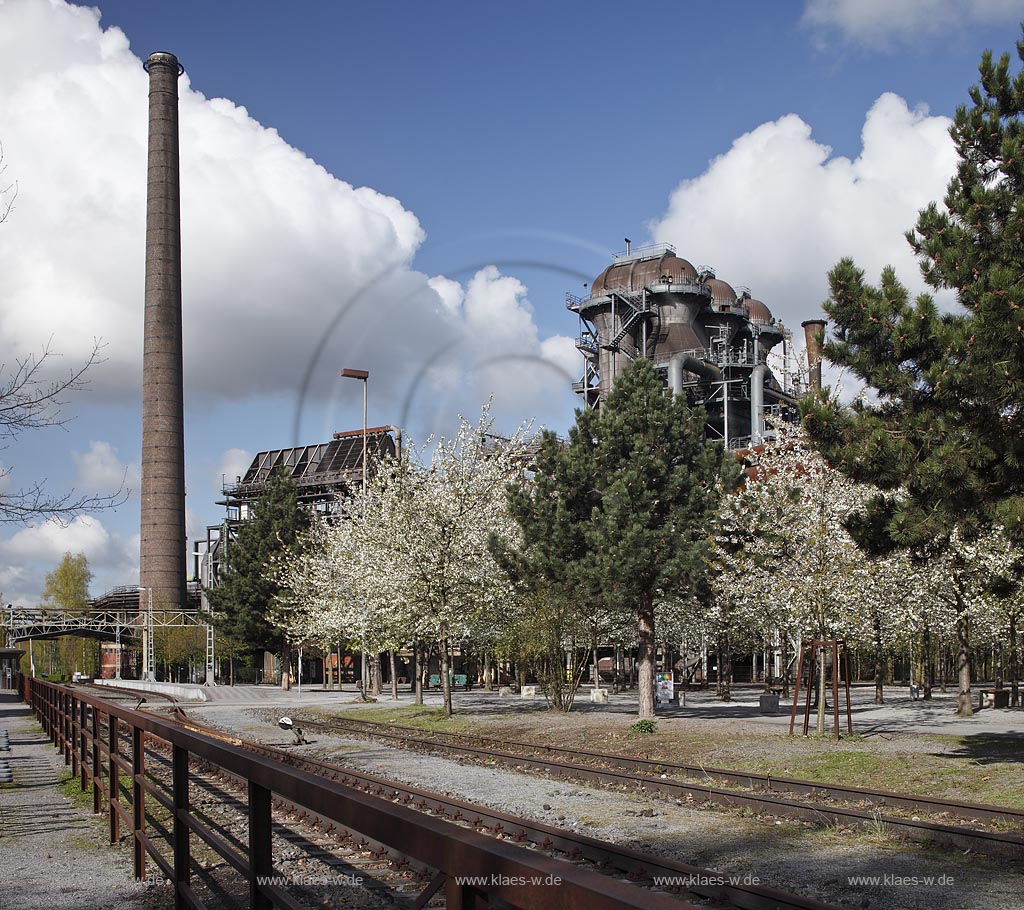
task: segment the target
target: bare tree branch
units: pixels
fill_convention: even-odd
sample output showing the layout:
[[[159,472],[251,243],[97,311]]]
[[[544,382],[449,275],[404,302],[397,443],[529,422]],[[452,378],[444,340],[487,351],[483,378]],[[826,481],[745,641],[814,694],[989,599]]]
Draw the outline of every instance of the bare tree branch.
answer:
[[[8,217],[13,209],[18,193],[18,183],[15,181],[0,190],[0,224],[2,224]],[[6,167],[4,163],[4,155],[2,143],[0,143],[0,183],[2,183]]]
[[[48,427],[64,427],[70,419],[62,414],[66,393],[83,390],[87,386],[86,371],[101,362],[101,343],[94,339],[92,350],[83,363],[71,369],[61,378],[53,379],[46,376],[47,362],[60,355],[53,354],[48,341],[39,353],[17,361],[10,372],[5,364],[0,364],[0,442],[10,443],[26,430]],[[63,493],[47,493],[45,478],[15,492],[0,492],[0,524],[18,524],[41,518],[54,520],[64,525],[83,513],[114,507],[124,503],[130,494],[123,481],[119,490],[111,494],[80,494],[73,488]],[[12,210],[18,193],[17,181],[0,188],[0,224],[6,221]],[[0,142],[0,187],[6,170],[3,147]],[[12,469],[8,466],[0,466],[0,483],[9,477]]]
[[[0,439],[14,440],[23,430],[66,425],[69,419],[62,415],[63,397],[67,392],[82,390],[88,385],[84,375],[89,368],[103,362],[100,353],[103,345],[94,339],[93,348],[83,363],[71,369],[64,377],[54,380],[46,377],[44,368],[47,362],[58,356],[51,351],[49,341],[42,349],[41,353],[16,361],[15,366],[5,378],[0,379]],[[6,364],[0,364],[0,376],[8,372]]]
[[[57,355],[52,352],[48,341],[40,353],[17,361],[13,369],[9,371],[0,363],[0,418],[0,440],[14,441],[23,431],[48,427],[65,427],[72,418],[62,413],[67,393],[87,388],[86,371],[101,362],[101,342],[94,341],[93,347],[86,360],[56,380],[45,376],[45,365]],[[83,513],[115,507],[124,503],[130,494],[122,482],[120,489],[110,494],[79,493],[74,489],[55,494],[47,492],[45,478],[17,491],[0,493],[0,524],[18,524],[41,518],[55,520],[64,526]],[[11,475],[11,467],[0,468],[0,481]]]

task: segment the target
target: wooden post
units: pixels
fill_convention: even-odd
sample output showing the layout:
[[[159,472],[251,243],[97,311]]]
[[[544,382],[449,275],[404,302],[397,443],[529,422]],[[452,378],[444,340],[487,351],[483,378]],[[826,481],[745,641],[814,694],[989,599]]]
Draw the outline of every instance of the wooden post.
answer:
[[[793,735],[800,693],[800,687],[802,670],[804,655],[804,642],[801,640],[793,700],[793,704],[791,712],[790,731],[790,735]],[[784,672],[785,675],[785,668],[783,668]]]
[[[99,710],[93,706],[92,711],[92,771],[93,813],[98,815],[101,811],[101,802],[102,770],[100,752]]]
[[[120,827],[120,817],[115,807],[119,800],[119,769],[117,761],[119,750],[119,719],[115,716],[108,713],[108,793],[109,815],[109,838],[111,844],[115,844],[119,841]]]
[[[134,875],[138,881],[146,877],[146,851],[140,835],[144,833],[146,825],[145,812],[145,792],[142,783],[145,773],[144,742],[145,733],[141,728],[132,727],[132,769],[133,773],[132,796],[133,842]]]
[[[189,808],[189,795],[188,774],[189,754],[186,748],[174,745],[172,753],[172,780],[174,815],[173,824],[173,865],[175,892],[175,908],[182,910],[189,906],[184,891],[189,890],[190,876],[190,857],[189,828],[185,821]]]
[[[273,902],[258,888],[258,878],[273,875],[272,850],[271,794],[269,789],[256,784],[250,780],[248,784],[249,810],[249,874],[250,894],[249,907],[253,910],[272,910]]]
[[[77,714],[78,716],[80,702],[72,696],[69,714],[70,716],[70,734],[72,777],[78,777],[80,772],[80,762],[79,737],[76,728]]]
[[[818,640],[814,639],[810,651],[810,658],[805,699],[805,707],[803,727],[803,735],[807,737],[809,730],[809,723],[811,704],[811,697],[815,684],[816,668],[817,658]],[[820,691],[817,697],[821,697]]]
[[[837,743],[840,739],[839,718],[838,693],[838,677],[839,673],[838,642],[837,638],[832,640],[833,674],[832,686],[833,690],[834,722],[834,736]]]
[[[83,793],[86,789],[88,777],[87,773],[88,757],[87,732],[87,704],[82,700],[79,704],[79,740],[80,766],[79,770],[80,776],[80,788]]]

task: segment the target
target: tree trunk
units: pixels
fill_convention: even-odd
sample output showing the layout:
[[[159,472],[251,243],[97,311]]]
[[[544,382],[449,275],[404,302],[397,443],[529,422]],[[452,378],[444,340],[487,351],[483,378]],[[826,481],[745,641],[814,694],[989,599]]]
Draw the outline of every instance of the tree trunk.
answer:
[[[788,650],[788,634],[784,633],[780,633],[780,664],[782,692],[782,697],[788,698],[790,694],[790,676]]]
[[[884,681],[885,677],[884,666],[884,654],[881,625],[881,617],[878,611],[873,610],[873,620],[874,672],[875,691],[874,704],[884,704]]]
[[[396,653],[394,649],[389,650],[390,666],[391,699],[398,700],[398,687],[396,661]]]
[[[726,702],[731,702],[731,677],[732,663],[731,646],[728,633],[720,633],[717,640],[718,677],[717,682],[717,694],[719,699]]]
[[[483,679],[485,691],[490,692],[493,690],[491,675],[491,656],[489,652],[485,652],[483,660]]]
[[[816,718],[816,730],[819,735],[824,735],[825,731],[825,716],[827,691],[826,684],[826,651],[824,645],[822,645],[820,654],[819,667],[817,717]]]
[[[971,685],[971,668],[970,663],[969,640],[968,607],[964,601],[958,580],[954,583],[957,611],[956,629],[958,649],[957,659],[958,681],[959,688],[956,714],[963,716],[972,716],[974,712],[972,700]]]
[[[443,709],[446,716],[452,716],[452,702],[451,681],[449,677],[449,663],[450,663],[448,642],[447,637],[442,637],[440,642],[441,670],[441,678],[443,697]]]
[[[1003,645],[1001,637],[996,640],[994,647],[995,652],[994,659],[995,674],[994,687],[997,691],[1004,689],[1004,664]]]
[[[414,684],[415,695],[414,699],[415,705],[424,705],[423,687],[424,651],[425,650],[422,644],[417,638],[414,642],[415,665]]]
[[[1011,706],[1016,707],[1019,703],[1019,659],[1017,643],[1016,618],[1016,613],[1011,613],[1009,620],[1010,673],[1011,687]]]
[[[931,631],[929,625],[926,624],[923,631],[923,698],[929,701],[932,697],[932,689],[934,685],[934,667],[932,657]]]
[[[592,646],[592,668],[593,686],[596,688],[600,686],[598,652],[596,642]]]
[[[654,614],[653,595],[643,594],[638,613],[638,674],[639,706],[638,717],[643,718],[655,718],[655,703],[654,694],[655,688],[654,667],[655,619]]]

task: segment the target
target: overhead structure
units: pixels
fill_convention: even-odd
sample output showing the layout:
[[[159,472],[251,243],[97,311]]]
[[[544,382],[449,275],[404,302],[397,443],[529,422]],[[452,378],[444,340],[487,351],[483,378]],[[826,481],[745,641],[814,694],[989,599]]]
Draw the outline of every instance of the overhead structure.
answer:
[[[721,438],[730,448],[743,448],[763,441],[765,410],[791,407],[807,385],[795,367],[791,332],[746,288],[735,289],[706,266],[696,267],[678,255],[671,244],[658,244],[614,254],[611,264],[592,281],[588,298],[567,294],[566,307],[580,316],[580,332],[577,345],[585,360],[583,379],[573,385],[587,408],[599,408],[628,364],[638,358],[648,359],[665,372],[669,387],[707,409],[708,438]]]
[[[364,475],[364,429],[334,433],[331,441],[312,445],[265,451],[257,454],[247,470],[232,481],[225,479],[222,489],[224,498],[218,503],[226,508],[227,514],[223,524],[208,527],[206,540],[197,542],[195,554],[195,574],[205,589],[216,586],[220,572],[229,558],[229,550],[238,525],[250,517],[271,476],[284,475],[294,481],[299,503],[316,512],[333,513],[341,499],[361,488]],[[399,427],[390,425],[365,428],[366,469],[372,474],[373,466],[382,459],[401,455],[402,433]]]
[[[185,514],[181,283],[178,114],[178,78],[184,70],[172,53],[154,52],[144,64],[149,76],[149,119],[144,326],[141,501],[140,590],[147,593],[139,608],[180,609],[186,604],[186,576],[187,562]],[[147,679],[153,668],[146,666],[143,671]]]

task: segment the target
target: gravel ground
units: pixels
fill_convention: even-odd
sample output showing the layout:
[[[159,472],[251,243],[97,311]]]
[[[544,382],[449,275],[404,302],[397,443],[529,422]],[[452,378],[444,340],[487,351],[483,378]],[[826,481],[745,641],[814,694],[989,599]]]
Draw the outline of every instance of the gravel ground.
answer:
[[[129,852],[108,845],[105,819],[90,814],[61,793],[57,783],[66,775],[63,761],[31,717],[27,708],[11,694],[0,694],[0,728],[9,730],[14,784],[0,785],[0,906],[5,910],[143,910],[163,910],[173,907],[173,899],[163,886],[149,887],[134,882]]]
[[[313,744],[299,750],[331,756],[334,760],[375,774],[621,844],[628,845],[729,874],[759,876],[760,884],[797,892],[840,906],[918,910],[1024,910],[1021,864],[891,842],[882,832],[870,840],[860,833],[855,840],[841,830],[814,831],[796,822],[745,817],[737,812],[702,810],[657,799],[649,799],[472,765],[325,734],[315,734]],[[208,704],[196,715],[226,730],[281,746],[289,739],[275,727],[269,713]],[[871,885],[850,883],[853,876],[878,876],[883,880]]]

